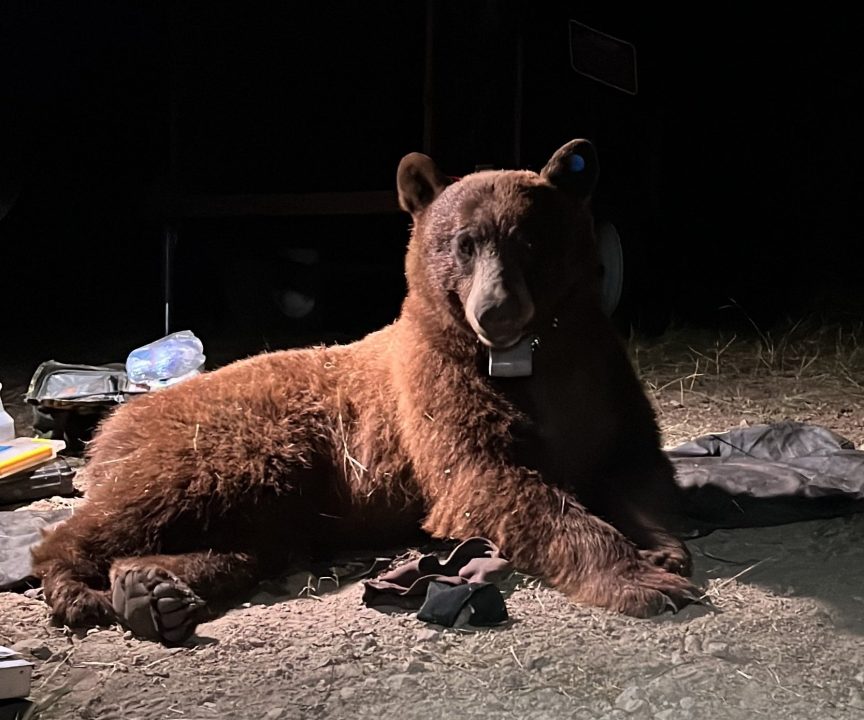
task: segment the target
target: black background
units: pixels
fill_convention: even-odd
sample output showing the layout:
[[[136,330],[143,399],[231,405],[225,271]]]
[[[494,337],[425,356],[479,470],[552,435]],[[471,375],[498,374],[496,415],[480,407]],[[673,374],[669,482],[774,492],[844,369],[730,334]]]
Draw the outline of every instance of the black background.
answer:
[[[618,223],[625,247],[627,293],[619,324],[657,333],[671,321],[714,327],[756,322],[766,328],[809,313],[829,319],[856,319],[861,309],[864,47],[861,23],[833,15],[781,13],[756,17],[747,6],[700,6],[688,13],[653,7],[637,11],[604,3],[518,2],[351,2],[279,3],[7,2],[0,8],[0,198],[8,212],[0,221],[0,293],[3,299],[0,363],[25,345],[60,359],[82,339],[116,338],[116,358],[162,333],[161,238],[164,200],[194,194],[393,190],[396,163],[406,152],[427,149],[449,175],[464,175],[478,165],[539,168],[552,151],[574,136],[592,137],[602,160],[596,212]],[[408,233],[407,215],[381,215],[182,220],[176,275],[177,325],[190,327],[225,357],[317,339],[353,337],[395,318],[404,288],[402,257]],[[633,43],[638,53],[639,94],[633,97],[580,76],[570,68],[567,21],[572,18]],[[279,315],[269,291],[287,282],[317,295],[314,317],[299,325]],[[284,247],[316,248],[322,262],[300,273],[282,257]]]

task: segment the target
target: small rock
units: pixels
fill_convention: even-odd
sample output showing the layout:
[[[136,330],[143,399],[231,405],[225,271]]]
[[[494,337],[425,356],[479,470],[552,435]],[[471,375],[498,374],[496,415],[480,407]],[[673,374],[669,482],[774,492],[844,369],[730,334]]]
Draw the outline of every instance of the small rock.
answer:
[[[679,706],[684,710],[689,710],[695,706],[695,699],[690,696],[679,699]]]
[[[51,657],[52,651],[42,642],[36,639],[24,639],[10,646],[11,649],[23,656],[31,656],[44,661]]]
[[[509,673],[501,678],[501,683],[504,688],[510,689],[514,689],[522,686],[523,680],[518,674],[514,673]]]
[[[385,680],[388,686],[395,690],[399,690],[407,685],[411,685],[415,683],[414,679],[410,675],[403,673],[396,673]]]
[[[351,700],[356,694],[356,689],[352,687],[344,687],[339,690],[339,695],[342,700]]]
[[[703,649],[699,636],[689,634],[684,636],[684,653],[701,654]]]
[[[272,708],[266,712],[263,716],[264,720],[281,720],[284,716],[285,712],[283,708]]]
[[[61,662],[65,662],[69,655],[68,650],[60,650],[51,653],[51,655],[47,658],[45,662],[50,663]]]
[[[640,688],[636,686],[629,686],[623,692],[619,694],[614,703],[615,707],[629,714],[642,710],[647,704],[642,695],[644,694]]]
[[[427,670],[426,664],[417,660],[409,661],[405,667],[405,673],[418,673],[423,672]]]
[[[599,720],[620,720],[626,717],[628,713],[620,709],[614,709],[609,712],[601,716]]]
[[[729,647],[728,643],[716,641],[709,641],[704,647],[705,652],[710,655],[717,657],[725,656],[728,652]]]
[[[687,663],[674,668],[670,674],[674,679],[684,679],[692,677],[700,673],[699,667],[695,667],[693,663]]]
[[[532,692],[529,697],[531,703],[534,708],[549,708],[558,705],[562,696],[557,690],[550,687],[542,687]]]
[[[634,699],[629,701],[626,705],[622,705],[620,709],[629,714],[636,713],[641,711],[647,707],[647,702],[642,699]]]
[[[340,675],[342,679],[351,678],[358,678],[363,676],[363,669],[357,664],[346,664],[341,667]]]
[[[437,639],[439,637],[439,633],[437,630],[430,628],[425,628],[417,631],[415,635],[417,642],[423,642]]]
[[[852,688],[849,692],[849,696],[848,705],[853,708],[858,709],[864,709],[864,696],[861,691],[856,688]]]
[[[65,681],[68,686],[74,688],[74,692],[81,694],[91,691],[101,684],[101,678],[97,672],[84,668],[73,667],[70,671]]]
[[[126,630],[123,634],[123,639],[125,640],[129,640],[133,639],[134,636],[131,630]]]
[[[523,661],[524,667],[528,670],[541,670],[551,664],[551,660],[546,656],[529,654]]]
[[[42,645],[33,649],[31,653],[33,657],[40,660],[47,661],[53,654],[51,650],[46,646]]]
[[[858,683],[863,684],[864,684],[864,671],[861,671],[856,674],[854,678]]]
[[[102,628],[98,627],[91,627],[85,632],[86,636],[90,636],[98,633],[101,632]]]

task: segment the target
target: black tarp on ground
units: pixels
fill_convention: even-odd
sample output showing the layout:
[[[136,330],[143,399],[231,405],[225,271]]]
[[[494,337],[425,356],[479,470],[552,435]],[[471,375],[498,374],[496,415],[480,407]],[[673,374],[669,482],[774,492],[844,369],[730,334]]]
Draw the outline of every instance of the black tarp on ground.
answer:
[[[789,421],[774,424],[753,426],[705,436],[683,444],[667,452],[675,467],[678,481],[685,493],[681,523],[676,529],[684,536],[703,535],[720,528],[764,526],[835,516],[864,511],[864,452],[855,449],[854,444],[824,427]]]

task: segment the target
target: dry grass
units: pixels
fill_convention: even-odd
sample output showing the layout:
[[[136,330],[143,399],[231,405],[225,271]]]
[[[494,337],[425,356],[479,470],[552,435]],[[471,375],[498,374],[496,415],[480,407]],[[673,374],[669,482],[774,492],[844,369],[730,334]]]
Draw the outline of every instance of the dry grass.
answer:
[[[789,419],[824,422],[826,411],[837,417],[837,426],[856,442],[864,440],[859,418],[864,404],[864,324],[844,325],[822,325],[815,318],[796,322],[780,330],[766,331],[754,325],[751,332],[723,334],[681,328],[669,330],[662,338],[650,340],[631,338],[629,345],[632,360],[655,406],[668,443],[677,443],[698,434],[725,429],[706,425],[702,422],[715,422],[719,412],[729,426]]]

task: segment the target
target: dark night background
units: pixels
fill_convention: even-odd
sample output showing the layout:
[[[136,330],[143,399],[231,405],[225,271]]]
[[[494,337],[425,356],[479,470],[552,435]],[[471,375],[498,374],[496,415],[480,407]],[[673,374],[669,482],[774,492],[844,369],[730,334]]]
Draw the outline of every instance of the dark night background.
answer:
[[[58,2],[6,1],[0,10],[0,286],[3,303],[0,367],[24,351],[69,362],[123,360],[131,348],[162,335],[162,252],[165,227],[177,228],[174,328],[190,327],[219,358],[314,340],[352,338],[394,319],[404,288],[401,266],[409,218],[393,210],[392,197],[346,215],[341,194],[322,212],[281,213],[212,213],[212,198],[222,196],[393,191],[396,163],[408,151],[427,150],[449,175],[465,174],[479,165],[540,168],[551,152],[572,137],[588,136],[598,145],[602,171],[596,213],[618,224],[625,250],[625,296],[617,321],[652,334],[672,322],[718,328],[753,321],[766,328],[807,313],[838,320],[858,318],[862,274],[864,50],[861,23],[809,13],[754,17],[745,10],[622,9],[605,3],[501,1],[254,3]],[[637,46],[639,93],[633,97],[579,75],[571,69],[567,20],[573,18]],[[301,322],[284,317],[273,298],[287,287],[316,297],[316,310]],[[317,252],[317,264],[298,264],[291,248]],[[113,357],[88,355],[88,345],[103,347],[113,341]]]

